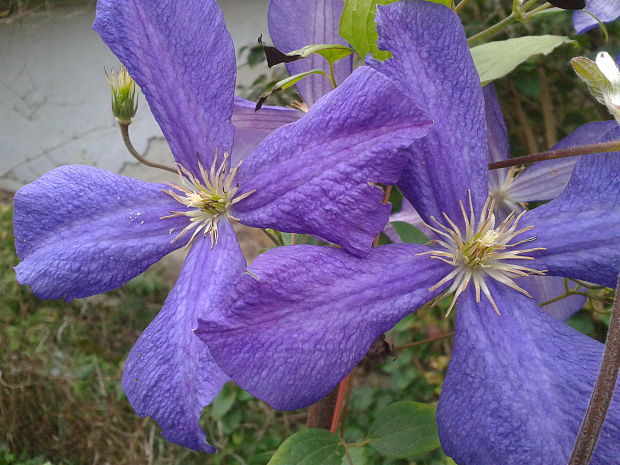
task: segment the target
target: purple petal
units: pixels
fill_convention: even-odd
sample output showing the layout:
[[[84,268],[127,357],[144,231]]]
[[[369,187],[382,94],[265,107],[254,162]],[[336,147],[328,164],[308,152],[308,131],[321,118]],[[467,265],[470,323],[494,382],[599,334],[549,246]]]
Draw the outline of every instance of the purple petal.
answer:
[[[506,160],[510,154],[510,149],[508,137],[508,133],[499,101],[493,84],[488,84],[483,88],[483,92],[485,105],[485,111],[489,151],[489,162],[496,162]],[[496,170],[489,170],[489,190],[492,191],[500,187],[506,176],[507,170],[504,168]]]
[[[255,112],[255,103],[236,97],[234,100],[235,103],[232,121],[235,128],[235,134],[234,143],[232,151],[232,165],[234,166],[240,161],[246,158],[266,136],[278,128],[284,125],[297,120],[303,115],[303,112],[290,108],[285,108],[274,106],[263,106],[259,112]]]
[[[236,205],[232,213],[246,225],[262,228],[266,227],[288,232],[313,234],[340,245],[357,254],[366,253],[374,238],[383,228],[388,219],[390,207],[381,203],[383,194],[381,188],[368,183],[394,184],[399,178],[404,162],[403,150],[415,139],[425,135],[430,124],[426,116],[383,75],[367,67],[360,67],[343,84],[320,100],[303,118],[272,133],[243,164],[239,173],[239,181],[244,192],[257,191]]]
[[[217,305],[234,279],[244,270],[245,262],[231,225],[222,220],[219,224],[219,241],[212,250],[209,238],[199,237],[192,247],[177,282],[172,290],[159,314],[146,329],[132,349],[124,369],[122,383],[129,401],[139,415],[153,417],[162,429],[162,434],[165,439],[192,449],[213,453],[217,450],[207,443],[199,422],[201,412],[214,398],[228,379],[213,360],[206,345],[194,334],[198,318],[207,316]]]
[[[457,15],[443,6],[427,2],[407,1],[378,8],[377,21],[380,48],[392,51],[394,58],[373,66],[406,88],[407,93],[426,110],[434,123],[426,138],[415,141],[411,147],[407,165],[398,185],[426,222],[430,222],[430,216],[440,217],[443,211],[455,221],[462,220],[458,200],[466,201],[470,189],[475,208],[479,209],[486,199],[488,187],[487,167],[488,145],[483,97],[479,79],[470,54],[463,28]]]
[[[537,304],[541,304],[549,301],[566,293],[565,278],[552,276],[531,276],[519,280],[518,284],[532,295]],[[548,314],[561,321],[565,321],[582,308],[587,300],[585,296],[577,295],[573,295],[564,298],[556,302],[545,305],[541,307]],[[569,283],[570,288],[575,288],[575,283]]]
[[[93,27],[123,64],[140,87],[173,152],[176,161],[196,173],[198,158],[205,167],[210,165],[215,150],[231,152],[234,130],[230,120],[232,116],[236,69],[234,47],[216,0],[188,0],[181,2],[170,0],[98,0],[97,15]]]
[[[403,197],[401,211],[397,213],[390,215],[389,222],[384,229],[384,233],[388,236],[391,241],[395,243],[402,243],[400,237],[391,224],[393,222],[405,222],[419,229],[423,229],[424,224],[422,219],[415,209],[407,199]]]
[[[269,31],[276,47],[286,53],[299,49],[307,45],[316,44],[334,44],[349,45],[339,34],[339,23],[344,4],[341,0],[270,0],[268,16]],[[324,76],[312,75],[298,83],[297,87],[304,102],[311,107],[320,98],[332,90],[331,84]],[[329,74],[329,64],[323,57],[313,53],[310,57],[286,64],[288,71],[292,75],[318,68]],[[338,61],[335,65],[335,73],[336,81],[339,85],[351,74],[353,65],[353,55]]]
[[[493,295],[502,313],[500,318],[488,303],[475,304],[472,289],[459,302],[457,310],[457,332],[452,358],[442,391],[438,409],[438,426],[442,449],[460,465],[530,464],[535,465],[566,464],[586,409],[602,358],[603,345],[589,338],[547,315],[530,299],[504,286],[491,283]],[[617,388],[592,464],[600,465],[616,463],[620,453],[620,390]]]
[[[531,246],[546,248],[536,253],[535,267],[539,269],[547,269],[549,275],[561,276],[584,280],[611,287],[615,286],[616,278],[620,269],[620,177],[620,152],[607,153],[580,157],[568,186],[561,196],[551,202],[526,213],[522,220],[522,225],[534,225],[533,235],[538,238]],[[608,134],[614,139],[620,134],[620,127]]]
[[[604,23],[612,22],[620,16],[620,0],[588,0],[585,9],[589,11],[599,18]],[[581,34],[599,26],[598,23],[593,17],[582,11],[575,11],[573,14],[573,24],[577,34]]]
[[[536,163],[531,166],[523,173],[517,177],[508,192],[509,198],[515,202],[524,202],[550,200],[556,198],[566,187],[578,158],[572,157]],[[606,134],[611,130],[618,127],[618,123],[613,120],[602,122],[592,122],[582,125],[555,145],[552,150],[560,149],[587,144],[595,143],[605,140]]]
[[[159,219],[179,207],[179,203],[163,192],[165,185],[147,183],[115,174],[96,168],[78,165],[69,165],[52,170],[34,182],[20,189],[15,196],[14,226],[16,252],[22,261],[16,268],[18,282],[31,286],[34,293],[45,299],[63,298],[67,300],[101,293],[118,287],[145,271],[148,267],[170,252],[184,245],[186,241],[171,242],[175,236],[170,230],[181,231],[187,223],[187,218]]]
[[[309,405],[326,395],[362,358],[375,339],[409,313],[439,293],[441,289],[431,292],[426,290],[447,274],[447,265],[417,254],[426,250],[422,245],[396,244],[374,248],[366,258],[359,259],[340,249],[311,246],[294,246],[277,248],[260,255],[246,274],[236,282],[222,311],[222,317],[200,320],[198,333],[208,346],[220,367],[241,387],[279,409],[293,409]]]

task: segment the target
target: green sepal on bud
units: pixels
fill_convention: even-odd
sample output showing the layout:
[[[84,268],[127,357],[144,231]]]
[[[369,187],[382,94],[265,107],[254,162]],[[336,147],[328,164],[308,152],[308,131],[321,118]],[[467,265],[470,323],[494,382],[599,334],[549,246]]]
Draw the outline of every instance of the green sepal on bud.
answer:
[[[584,57],[576,57],[571,60],[571,64],[576,73],[587,85],[592,95],[601,103],[606,106],[615,119],[620,123],[620,71],[613,59],[607,52],[601,52],[597,55],[596,62]]]
[[[112,70],[110,73],[106,72],[106,80],[111,88],[112,94],[111,100],[112,112],[119,124],[130,124],[137,111],[138,107],[136,92],[136,85],[134,81],[130,76],[125,67],[121,65],[118,71]]]

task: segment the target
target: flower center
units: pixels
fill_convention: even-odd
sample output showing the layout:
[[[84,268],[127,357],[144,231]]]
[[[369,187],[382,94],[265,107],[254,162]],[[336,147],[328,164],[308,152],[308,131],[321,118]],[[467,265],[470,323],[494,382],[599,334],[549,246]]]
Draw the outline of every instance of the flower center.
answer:
[[[532,241],[537,237],[533,236],[515,242],[516,237],[534,228],[532,225],[518,230],[518,224],[525,211],[516,216],[513,210],[497,227],[494,211],[496,201],[490,197],[484,204],[480,218],[476,220],[470,197],[468,216],[462,201],[460,205],[465,227],[463,232],[445,213],[443,215],[449,226],[446,226],[433,217],[431,218],[437,227],[425,225],[439,235],[440,239],[433,241],[438,248],[421,254],[428,254],[431,258],[441,260],[455,268],[429,290],[433,290],[448,282],[453,282],[443,295],[455,295],[448,310],[448,315],[459,297],[472,281],[476,292],[476,302],[480,302],[481,292],[485,295],[497,313],[501,314],[486,283],[486,278],[491,278],[508,286],[530,297],[529,293],[515,283],[513,278],[534,275],[542,275],[546,272],[513,263],[507,263],[506,260],[533,260],[531,256],[524,255],[544,248],[517,249],[519,245]]]
[[[204,236],[210,235],[212,248],[217,243],[218,235],[218,222],[223,217],[232,220],[238,221],[230,212],[231,206],[255,192],[254,190],[238,196],[238,184],[233,186],[241,162],[229,171],[229,154],[225,152],[219,167],[217,167],[217,152],[208,173],[199,162],[200,178],[179,164],[180,185],[168,183],[174,190],[163,191],[188,208],[184,211],[172,211],[170,215],[161,218],[169,218],[183,216],[189,217],[190,223],[171,241],[174,242],[192,230],[194,230],[187,246],[191,245],[201,231]]]

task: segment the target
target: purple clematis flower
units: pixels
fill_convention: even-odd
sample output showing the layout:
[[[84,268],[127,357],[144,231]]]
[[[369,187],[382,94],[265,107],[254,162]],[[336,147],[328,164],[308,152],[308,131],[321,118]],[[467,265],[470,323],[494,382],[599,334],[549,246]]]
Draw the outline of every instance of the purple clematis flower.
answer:
[[[534,201],[544,201],[556,198],[566,187],[578,158],[572,157],[536,163],[524,170],[514,167],[489,171],[489,196],[495,200],[495,213],[498,220],[503,220],[513,211],[522,211],[527,203]],[[496,162],[508,159],[510,152],[507,129],[494,87],[491,83],[483,88],[489,151],[489,162]],[[552,150],[599,142],[604,135],[618,126],[616,120],[586,123],[561,140]],[[535,301],[541,304],[566,293],[566,284],[564,278],[553,276],[530,276],[521,281],[524,288],[533,296]],[[586,300],[585,296],[574,295],[544,306],[545,311],[556,318],[564,321],[582,308]],[[390,216],[390,222],[400,221],[408,223],[419,229],[424,229],[424,221],[409,201],[405,197],[401,211]],[[388,223],[385,232],[393,242],[402,242],[392,225]]]
[[[373,239],[388,219],[389,207],[381,205],[382,190],[371,183],[395,183],[404,164],[403,149],[427,132],[430,123],[425,114],[384,75],[368,66],[358,69],[341,86],[318,101],[307,115],[270,133],[241,166],[231,166],[229,151],[237,146],[247,153],[265,134],[287,122],[287,109],[272,108],[255,115],[246,112],[247,103],[234,97],[236,67],[233,45],[216,0],[99,0],[94,27],[141,88],[171,148],[182,175],[181,185],[150,184],[89,167],[76,165],[57,168],[16,193],[14,221],[17,253],[22,261],[16,268],[17,279],[45,299],[85,297],[117,288],[172,251],[187,244],[192,246],[177,282],[162,309],[131,350],[123,375],[123,388],[139,415],[152,417],[162,426],[164,438],[193,449],[214,452],[199,424],[200,413],[229,378],[218,368],[205,344],[192,334],[198,319],[213,312],[235,278],[244,271],[246,265],[233,229],[232,220],[251,226],[317,235],[339,244],[357,256],[367,254]]]
[[[544,205],[497,222],[488,193],[488,145],[483,96],[459,19],[450,9],[420,0],[411,0],[380,8],[377,17],[381,48],[392,51],[393,58],[374,67],[400,84],[417,102],[422,102],[435,123],[426,137],[413,143],[399,187],[440,238],[433,247],[414,244],[395,244],[374,248],[367,257],[358,258],[338,249],[303,245],[279,248],[261,255],[244,275],[237,279],[221,311],[199,321],[198,333],[223,371],[241,386],[277,408],[290,409],[311,404],[327,394],[360,361],[377,336],[392,328],[399,320],[430,299],[447,292],[455,295],[457,333],[451,362],[438,407],[438,427],[443,449],[461,465],[534,464],[566,464],[600,365],[603,346],[543,312],[519,284],[519,277],[537,273],[581,279],[609,286],[615,285],[620,263],[620,153],[581,157],[562,195]],[[616,393],[592,463],[612,465],[620,454],[620,394]],[[600,139],[618,139],[620,130],[615,127]]]
[[[620,15],[620,0],[587,0],[585,9],[592,13],[604,23],[614,22]],[[580,10],[573,12],[573,24],[577,34],[582,34],[598,26],[599,24],[592,16]]]

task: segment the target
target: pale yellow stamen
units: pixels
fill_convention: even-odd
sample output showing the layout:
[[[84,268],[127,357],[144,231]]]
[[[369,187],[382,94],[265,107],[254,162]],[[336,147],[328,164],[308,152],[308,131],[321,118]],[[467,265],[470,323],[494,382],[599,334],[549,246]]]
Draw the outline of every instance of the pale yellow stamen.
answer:
[[[229,171],[229,154],[225,153],[218,168],[217,164],[218,158],[217,152],[208,173],[199,161],[200,178],[179,164],[180,184],[167,183],[175,190],[164,190],[167,194],[189,209],[185,211],[172,211],[170,215],[162,217],[162,219],[183,216],[188,217],[190,222],[171,242],[175,242],[193,229],[192,235],[186,247],[190,247],[200,232],[205,236],[210,235],[212,247],[216,245],[218,240],[218,221],[223,217],[235,221],[239,221],[229,212],[232,206],[255,192],[254,190],[235,197],[238,191],[238,185],[233,186],[241,162]]]
[[[485,202],[480,217],[477,222],[470,195],[469,200],[469,215],[461,201],[460,207],[465,225],[463,232],[444,212],[443,216],[449,226],[443,224],[433,217],[431,217],[436,226],[425,225],[441,238],[432,242],[441,248],[420,254],[428,254],[433,259],[439,259],[455,268],[429,290],[434,290],[448,283],[452,282],[443,295],[455,295],[448,309],[447,314],[451,312],[458,298],[466,289],[471,281],[474,285],[476,302],[480,302],[483,293],[499,316],[500,312],[484,279],[489,277],[530,297],[529,293],[514,282],[513,278],[545,274],[546,270],[538,270],[520,265],[505,262],[505,260],[532,260],[533,258],[525,254],[545,249],[543,248],[515,249],[516,246],[535,240],[535,236],[513,242],[516,237],[534,228],[532,225],[518,230],[518,224],[525,211],[516,216],[513,210],[497,227],[494,212],[495,200],[491,198]]]

